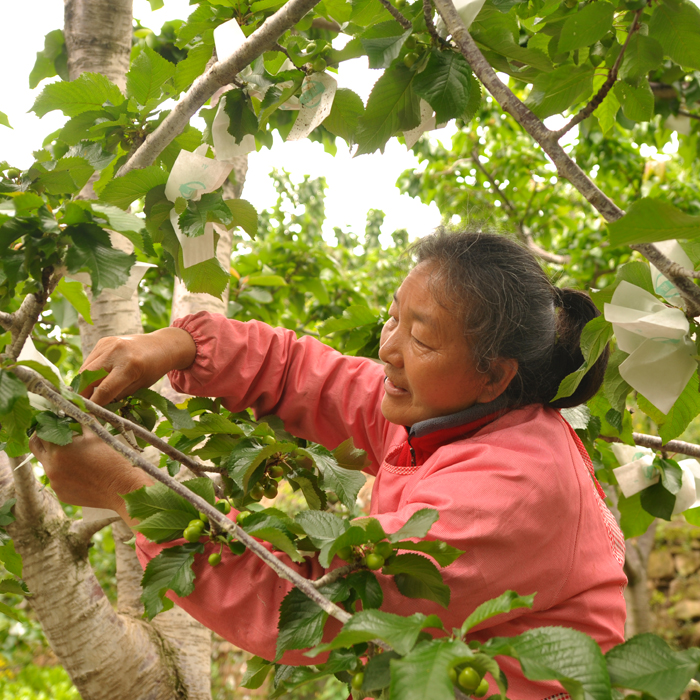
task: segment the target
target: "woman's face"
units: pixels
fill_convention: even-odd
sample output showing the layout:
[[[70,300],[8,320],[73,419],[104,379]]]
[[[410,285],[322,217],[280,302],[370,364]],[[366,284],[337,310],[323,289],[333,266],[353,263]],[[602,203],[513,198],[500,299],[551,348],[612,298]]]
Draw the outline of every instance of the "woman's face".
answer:
[[[381,335],[379,357],[385,364],[385,392],[382,402],[382,413],[390,422],[407,426],[435,417],[448,415],[495,398],[503,389],[494,394],[492,384],[488,374],[478,372],[463,332],[462,322],[458,316],[438,303],[430,289],[430,281],[435,271],[434,264],[428,262],[420,264],[410,272],[395,295],[390,310],[390,318],[385,325]]]

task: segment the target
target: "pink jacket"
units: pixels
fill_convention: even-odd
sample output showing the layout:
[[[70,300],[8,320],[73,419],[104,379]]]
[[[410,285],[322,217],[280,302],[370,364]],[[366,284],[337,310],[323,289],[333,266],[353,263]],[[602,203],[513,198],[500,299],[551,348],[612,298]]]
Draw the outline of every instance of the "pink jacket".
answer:
[[[627,581],[622,571],[624,544],[613,518],[602,501],[570,428],[557,411],[536,404],[514,409],[480,427],[481,421],[465,426],[465,435],[455,438],[452,431],[443,431],[447,444],[440,444],[440,434],[425,436],[416,467],[406,460],[407,428],[387,422],[380,411],[384,375],[381,365],[363,358],[347,357],[309,337],[297,339],[294,332],[256,322],[241,323],[204,312],[174,322],[191,334],[197,346],[196,360],[189,369],[170,373],[175,389],[194,395],[224,397],[224,405],[233,412],[252,406],[257,415],[278,414],[288,431],[332,449],[350,436],[372,461],[369,471],[376,475],[370,510],[387,532],[396,532],[417,509],[437,508],[440,516],[429,535],[466,552],[441,573],[452,594],[449,610],[431,602],[404,598],[389,578],[378,575],[385,595],[383,609],[402,614],[417,612],[438,614],[447,629],[459,627],[476,606],[510,588],[523,595],[537,592],[532,610],[520,609],[487,621],[470,636],[476,639],[516,635],[530,628],[547,625],[565,625],[592,635],[604,651],[623,641],[625,606],[622,591]],[[249,552],[239,556],[229,555],[214,569],[199,555],[195,564],[197,589],[187,598],[173,600],[201,622],[235,644],[268,659],[274,659],[278,608],[291,586]],[[538,700],[562,690],[557,683],[534,683],[523,678],[517,661],[503,657],[498,659],[509,680],[509,696],[515,700]],[[308,577],[317,578],[323,571],[315,558],[294,565],[285,554],[274,553]],[[137,551],[143,566],[163,548],[137,536]],[[309,660],[300,652],[287,652],[284,663],[303,663]],[[328,621],[327,636],[338,631],[339,623]]]

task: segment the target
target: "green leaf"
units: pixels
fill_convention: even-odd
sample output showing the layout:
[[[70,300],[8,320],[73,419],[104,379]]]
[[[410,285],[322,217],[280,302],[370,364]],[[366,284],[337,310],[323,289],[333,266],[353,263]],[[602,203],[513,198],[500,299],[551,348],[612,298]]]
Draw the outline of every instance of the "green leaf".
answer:
[[[146,45],[131,64],[130,68],[126,75],[126,91],[127,97],[133,97],[140,105],[145,106],[152,100],[160,98],[163,86],[175,73],[175,65],[161,56],[152,49]]]
[[[141,583],[143,588],[141,597],[145,608],[145,616],[150,620],[161,611],[171,609],[174,603],[165,597],[167,590],[171,590],[180,597],[185,597],[193,592],[195,577],[192,567],[195,552],[204,552],[204,546],[197,543],[192,543],[162,550],[159,554],[147,564]]]
[[[15,209],[16,216],[31,216],[34,212],[45,204],[44,199],[41,197],[31,192],[22,192],[18,193],[9,193],[12,198],[12,203]]]
[[[412,88],[415,73],[400,63],[387,68],[375,85],[368,100],[365,113],[360,117],[356,137],[359,146],[355,155],[373,152],[377,150],[383,152],[385,144],[395,133],[412,129],[418,126],[420,122],[419,100]]]
[[[95,169],[82,157],[64,157],[57,161],[52,169],[40,175],[36,184],[45,188],[49,194],[68,194],[80,191],[93,174]]]
[[[679,492],[682,486],[682,479],[683,473],[681,467],[674,460],[666,459],[657,456],[654,460],[653,466],[657,468],[661,475],[661,483],[667,491],[675,495]]]
[[[242,440],[229,456],[225,465],[234,481],[242,487],[244,491],[248,491],[250,478],[260,464],[274,454],[279,453],[288,453],[294,451],[297,446],[293,443],[277,443],[262,447],[249,440]]]
[[[412,29],[406,30],[395,20],[373,25],[360,36],[361,43],[368,57],[370,69],[387,68],[399,54],[404,42],[412,33]]]
[[[616,122],[616,118],[620,108],[620,104],[614,92],[615,91],[609,91],[602,102],[593,113],[598,120],[602,133],[607,136],[610,131]],[[594,92],[596,92],[594,85]]]
[[[402,554],[392,557],[382,569],[382,573],[394,576],[394,581],[399,591],[405,596],[411,598],[419,598],[434,601],[446,608],[450,605],[450,588],[444,584],[438,569],[429,559],[417,554]]]
[[[442,623],[437,616],[433,615],[428,616],[418,613],[405,617],[376,610],[364,610],[355,614],[349,621],[345,623],[340,633],[330,642],[319,646],[307,653],[308,656],[314,656],[325,651],[348,647],[358,643],[367,642],[377,638],[388,643],[400,654],[405,655],[412,649],[421,631],[427,627],[439,629],[443,629]]]
[[[430,104],[436,113],[435,119],[438,124],[443,123],[455,118],[462,116],[470,101],[470,89],[472,84],[470,67],[462,55],[453,51],[441,51],[433,49],[425,69],[413,80],[413,89],[416,94]]]
[[[181,431],[187,438],[194,438],[209,434],[223,434],[241,436],[245,434],[242,428],[225,417],[219,414],[213,413],[207,413],[202,415],[198,421],[190,421],[190,425],[185,425],[180,423],[180,417],[177,418],[178,426],[176,429]],[[172,411],[167,406],[163,406],[163,411],[156,401],[155,397],[148,397],[142,395],[166,415],[165,410]],[[174,407],[178,411],[183,411],[189,415],[188,411]],[[183,421],[187,419],[182,418]]]
[[[676,496],[670,492],[659,482],[640,491],[640,503],[642,508],[651,515],[664,520],[670,521],[675,506]]]
[[[232,225],[241,227],[252,239],[256,237],[258,229],[258,214],[256,209],[248,201],[241,199],[224,200],[233,217]]]
[[[687,0],[664,0],[655,5],[649,24],[649,36],[659,42],[663,48],[665,54],[681,66],[688,68],[700,69],[700,10],[692,3]]]
[[[9,573],[10,573],[21,579],[23,566],[21,556],[15,551],[14,542],[11,540],[0,546],[0,560]]]
[[[66,228],[65,232],[71,234],[72,244],[67,253],[65,261],[69,273],[74,273],[87,268],[92,282],[92,292],[96,296],[105,288],[116,288],[125,283],[129,278],[131,268],[135,261],[135,255],[129,255],[113,247],[108,233],[96,225],[90,224],[82,224]]]
[[[657,40],[637,32],[630,37],[619,72],[619,77],[632,85],[636,85],[652,70],[656,69],[661,63],[663,59],[663,49]]]
[[[35,360],[23,360],[16,363],[22,366],[27,366],[39,374],[53,385],[57,389],[61,389],[61,380],[54,369],[43,363]]]
[[[144,388],[135,392],[133,396],[155,407],[168,419],[175,430],[184,431],[195,427],[195,423],[187,410],[179,408],[172,402],[157,392]],[[217,418],[224,418],[215,414],[211,415],[217,415]],[[235,432],[237,427],[236,425],[233,430]],[[220,431],[210,431],[213,432],[222,432]]]
[[[92,210],[98,217],[103,218],[107,221],[109,228],[123,234],[140,249],[148,253],[145,248],[142,234],[146,226],[144,219],[130,213],[124,211],[117,207],[104,205],[97,203],[92,203]]]
[[[138,532],[142,533],[146,538],[154,542],[159,543],[167,542],[182,537],[183,532],[193,518],[191,513],[183,511],[171,511],[157,513],[142,520],[135,528]]]
[[[365,610],[380,608],[383,602],[383,591],[377,580],[376,576],[370,571],[361,570],[352,573],[346,577],[347,582],[357,593],[362,603],[362,608]]]
[[[521,597],[514,591],[508,590],[496,598],[487,601],[476,608],[465,621],[461,628],[460,633],[463,637],[472,629],[483,622],[497,615],[507,613],[515,609],[524,608],[532,609],[535,594]]]
[[[637,261],[633,261],[621,265],[617,270],[615,281],[613,287],[616,288],[620,281],[626,281],[640,287],[651,294],[656,294],[652,283],[650,267],[647,262]]]
[[[614,86],[614,92],[620,103],[624,114],[629,119],[636,122],[643,122],[648,121],[653,117],[654,111],[654,97],[648,82],[643,81],[637,88],[623,81],[618,81]]]
[[[125,210],[137,199],[143,197],[152,189],[167,182],[168,174],[159,167],[154,165],[144,168],[130,171],[126,175],[116,178],[108,183],[102,191],[101,200]]]
[[[42,80],[59,74],[62,79],[67,80],[67,54],[63,30],[57,29],[46,34],[44,44],[44,49],[36,53],[36,60],[29,77],[29,87],[33,90]]]
[[[526,631],[517,637],[507,638],[493,638],[484,646],[489,655],[505,655],[512,656],[519,660],[525,677],[533,681],[544,680],[558,680],[564,688],[572,697],[590,700],[610,700],[611,688],[604,657],[597,643],[590,637],[574,629],[559,627],[542,627]]]
[[[617,348],[610,357],[606,371],[604,380],[603,389],[605,396],[611,404],[612,408],[621,413],[625,408],[627,395],[631,392],[631,387],[621,376],[619,372],[619,365],[628,357],[627,353],[621,351]]]
[[[25,584],[11,577],[8,577],[0,579],[0,594],[10,594],[24,596],[28,595],[28,590]]]
[[[694,648],[681,651],[673,651],[659,636],[652,634],[640,634],[608,651],[605,658],[612,683],[617,687],[636,690],[652,695],[658,700],[674,700],[681,695],[690,681],[697,672],[700,659],[698,649]]]
[[[88,387],[95,382],[107,376],[108,374],[107,370],[103,369],[96,370],[86,370],[80,373],[76,376],[71,384],[71,388],[77,393],[81,393]]]
[[[678,238],[685,239],[694,238],[700,235],[700,216],[694,216],[684,213],[669,203],[650,198],[643,198],[633,202],[625,215],[616,221],[608,224],[611,245],[615,246],[642,243],[649,243]]]
[[[280,605],[276,654],[277,661],[285,651],[293,649],[305,649],[319,643],[322,639],[323,627],[329,615],[297,588],[293,588],[285,597]],[[347,584],[342,580],[320,589],[321,593],[335,602],[347,596]]]
[[[349,529],[350,526],[348,522],[331,513],[314,511],[303,511],[296,516],[295,520],[303,529],[313,544],[320,549],[325,545],[334,541]]]
[[[262,686],[270,670],[273,669],[273,665],[269,661],[257,656],[255,656],[246,663],[246,670],[240,682],[240,686],[249,689],[256,689]]]
[[[8,525],[15,521],[15,518],[11,511],[18,499],[15,498],[10,498],[4,502],[0,508],[0,528],[4,528]]]
[[[100,109],[105,104],[117,106],[124,102],[124,97],[118,87],[112,83],[105,77],[96,73],[84,73],[77,79],[70,82],[61,81],[47,85],[36,100],[31,110],[41,117],[53,110],[61,110],[65,116],[73,117],[83,112]]]
[[[407,700],[453,700],[455,696],[455,688],[448,675],[448,669],[473,658],[474,653],[462,640],[438,639],[422,642],[401,659],[396,659],[390,664],[391,674],[390,696]]]
[[[204,235],[206,222],[216,222],[222,224],[228,228],[233,222],[232,213],[219,192],[205,194],[197,201],[192,200],[188,201],[185,209],[178,219],[179,225],[183,234],[189,237],[195,237]]]
[[[465,552],[453,547],[442,541],[434,540],[429,541],[420,541],[416,542],[408,541],[402,541],[397,543],[398,548],[402,550],[408,550],[421,552],[427,554],[437,561],[442,568],[448,566],[452,563]]]
[[[549,73],[543,73],[536,77],[531,90],[525,102],[526,106],[530,108],[536,116],[542,119],[553,115],[562,113],[590,94],[592,90],[592,81],[594,70],[590,64],[586,63],[581,66],[564,65]],[[601,3],[597,3],[590,6],[596,6]]]
[[[621,515],[620,522],[621,529],[626,539],[640,536],[646,532],[649,526],[654,520],[654,516],[649,513],[642,507],[641,500],[641,493],[637,493],[629,498],[625,498],[620,492],[618,500],[618,509]]]
[[[214,257],[186,268],[180,265],[181,273],[181,278],[188,291],[195,293],[206,293],[220,299],[230,280],[230,273],[224,269],[217,258]],[[180,252],[180,260],[182,256]]]
[[[57,286],[57,291],[61,293],[68,301],[81,315],[88,324],[93,325],[90,313],[90,302],[84,290],[82,283],[75,281],[68,281],[62,277]]]
[[[406,523],[395,533],[389,535],[389,541],[395,543],[401,540],[412,538],[424,538],[427,534],[432,526],[439,518],[439,511],[429,508],[425,508],[419,510],[412,514]]]
[[[72,418],[67,417],[61,418],[51,412],[39,412],[36,417],[38,425],[36,431],[38,437],[51,443],[63,446],[71,443],[73,438],[73,432],[70,426],[74,422]]]
[[[242,90],[238,89],[236,90],[230,90],[225,93],[224,111],[229,118],[228,133],[232,135],[239,144],[246,135],[255,135],[259,129],[258,118],[253,108],[250,97]]]
[[[258,275],[254,275],[246,276],[245,283],[248,286],[287,286],[287,283],[284,278],[278,275],[269,275],[262,274]]]
[[[558,43],[557,52],[564,53],[594,44],[606,35],[612,27],[614,13],[615,9],[613,5],[605,2],[596,2],[584,6],[573,13],[564,21]]]
[[[360,96],[348,88],[337,88],[330,114],[322,123],[329,132],[345,140],[349,146],[354,145],[356,133],[360,119],[364,112],[364,104]]]
[[[298,452],[312,459],[322,476],[324,487],[334,492],[338,498],[351,511],[355,506],[357,495],[366,481],[365,476],[356,471],[345,469],[339,466],[332,453],[320,445],[311,445],[305,449],[299,449]]]
[[[700,395],[698,387],[698,374],[694,373],[681,394],[667,414],[661,412],[643,396],[638,394],[637,399],[638,407],[657,423],[659,435],[665,443],[676,438],[682,434],[694,418],[700,414]]]
[[[213,506],[216,502],[216,497],[214,485],[211,479],[207,477],[197,477],[183,482],[183,485]]]
[[[11,618],[20,622],[22,621],[22,618],[8,605],[6,603],[0,602],[0,613],[1,613]]]
[[[379,691],[385,688],[388,688],[391,682],[391,676],[390,669],[392,660],[401,658],[395,651],[386,651],[371,657],[370,658],[364,668],[364,675],[362,687],[363,692]]]
[[[7,440],[7,444],[4,449],[8,456],[13,457],[18,457],[24,455],[29,451],[28,438],[27,432],[31,425],[33,411],[26,396],[19,396],[15,401],[11,412],[4,415],[0,414],[0,424],[2,433],[6,437],[0,438]]]
[[[181,92],[187,89],[193,82],[198,77],[203,73],[210,58],[211,58],[213,50],[213,40],[209,40],[197,44],[188,50],[187,57],[183,60],[177,63],[173,82],[177,92]]]
[[[194,506],[163,484],[158,483],[123,495],[129,515],[134,519],[143,520],[158,513],[177,512],[184,512],[189,514],[190,519],[197,517],[198,512]]]
[[[319,326],[318,331],[320,336],[323,337],[331,333],[339,331],[350,330],[364,326],[377,324],[378,314],[366,306],[360,305],[352,305],[344,310],[341,317],[333,318],[329,319]]]
[[[13,410],[17,399],[28,397],[25,384],[11,372],[8,370],[0,369],[0,415],[9,414]]]
[[[363,470],[370,466],[371,463],[365,451],[355,447],[352,438],[348,438],[332,451],[333,456],[341,467],[348,470]]]

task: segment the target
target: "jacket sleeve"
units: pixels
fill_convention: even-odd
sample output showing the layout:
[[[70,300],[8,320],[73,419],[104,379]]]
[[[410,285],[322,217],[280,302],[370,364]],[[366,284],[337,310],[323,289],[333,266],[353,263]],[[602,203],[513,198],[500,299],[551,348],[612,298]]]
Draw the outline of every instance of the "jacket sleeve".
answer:
[[[380,410],[384,375],[380,364],[366,358],[347,357],[310,337],[297,338],[295,332],[254,321],[243,323],[205,311],[175,321],[173,325],[189,332],[198,348],[195,361],[188,369],[172,371],[169,376],[175,390],[198,396],[222,397],[225,407],[235,413],[251,406],[258,417],[273,414],[280,417],[290,433],[332,449],[351,436],[356,446],[366,451],[372,463],[371,471],[375,472],[381,462],[383,445],[388,425]]]

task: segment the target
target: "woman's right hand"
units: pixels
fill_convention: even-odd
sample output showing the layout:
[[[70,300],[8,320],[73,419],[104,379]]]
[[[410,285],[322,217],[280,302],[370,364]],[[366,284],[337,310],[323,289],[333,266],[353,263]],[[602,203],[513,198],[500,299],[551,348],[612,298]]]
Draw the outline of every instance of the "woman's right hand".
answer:
[[[140,388],[149,387],[168,372],[177,369],[185,369],[191,365],[196,355],[196,346],[190,334],[179,328],[166,328],[147,334],[126,336],[108,337],[100,339],[81,367],[81,371],[105,369],[109,374],[86,388],[81,394],[100,405],[105,405],[113,401],[132,394]]]

